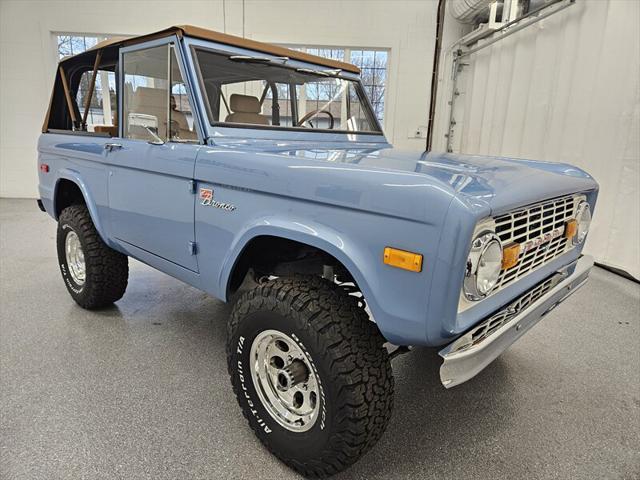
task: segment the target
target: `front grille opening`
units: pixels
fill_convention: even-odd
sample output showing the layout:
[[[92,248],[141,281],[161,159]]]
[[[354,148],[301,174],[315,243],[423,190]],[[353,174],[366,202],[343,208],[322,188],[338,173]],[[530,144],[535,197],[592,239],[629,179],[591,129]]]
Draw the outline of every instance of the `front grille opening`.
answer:
[[[515,242],[522,244],[535,239],[558,228],[562,228],[568,220],[574,218],[577,203],[576,199],[582,195],[569,195],[537,204],[498,216],[494,219],[496,227],[496,233],[500,239],[503,247]],[[526,252],[520,254],[518,264],[510,269],[502,271],[494,291],[504,287],[566,252],[572,248],[571,241],[561,236]]]

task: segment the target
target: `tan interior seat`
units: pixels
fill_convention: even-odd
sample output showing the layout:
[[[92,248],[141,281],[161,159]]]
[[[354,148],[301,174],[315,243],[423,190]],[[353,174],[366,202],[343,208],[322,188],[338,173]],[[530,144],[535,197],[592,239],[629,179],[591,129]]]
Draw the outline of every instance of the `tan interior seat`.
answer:
[[[109,135],[111,137],[116,137],[118,134],[118,129],[117,125],[94,125],[94,132],[99,133],[105,133]]]
[[[107,133],[111,137],[118,137],[118,118],[117,111],[112,111],[112,125],[93,125],[94,132],[99,133]]]
[[[148,115],[155,118],[157,122],[157,135],[165,140],[167,137],[167,91],[160,88],[138,87],[133,93],[129,110],[129,113]],[[185,114],[178,110],[171,110],[171,139],[193,140],[197,139],[197,135],[195,131],[191,131]],[[136,127],[130,125],[129,129],[130,137],[147,139],[150,135],[144,128]]]
[[[158,88],[142,87],[138,87],[133,93],[127,114],[139,114],[148,115],[155,118],[157,122],[157,135],[163,139],[167,138],[166,132],[167,118],[167,94],[166,90]],[[151,136],[142,129],[136,128],[132,125],[129,125],[129,135],[132,138],[141,138],[146,139]]]
[[[234,123],[243,123],[250,124],[269,125],[268,116],[260,114],[261,106],[258,97],[238,94],[232,94],[230,98],[229,107],[232,112],[226,117],[225,122]]]
[[[193,140],[197,139],[197,135],[195,131],[191,131],[185,114],[181,111],[177,110],[171,110],[170,114],[172,123],[172,133],[175,137],[176,134],[180,139],[185,140]]]

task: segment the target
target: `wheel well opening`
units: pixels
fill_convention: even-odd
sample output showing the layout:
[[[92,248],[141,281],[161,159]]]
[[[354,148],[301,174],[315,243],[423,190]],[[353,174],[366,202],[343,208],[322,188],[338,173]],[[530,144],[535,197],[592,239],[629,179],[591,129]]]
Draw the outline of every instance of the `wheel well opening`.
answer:
[[[250,241],[245,247],[234,265],[228,285],[228,294],[231,295],[237,291],[244,281],[247,274],[251,273],[256,281],[268,276],[282,276],[303,275],[326,276],[327,268],[335,276],[335,281],[353,283],[357,289],[355,280],[345,266],[338,260],[328,253],[314,246],[281,237],[269,236],[258,236]]]
[[[61,179],[58,184],[55,197],[55,214],[57,219],[62,211],[66,208],[72,205],[86,204],[85,200],[81,191],[77,184],[72,181],[65,179]]]

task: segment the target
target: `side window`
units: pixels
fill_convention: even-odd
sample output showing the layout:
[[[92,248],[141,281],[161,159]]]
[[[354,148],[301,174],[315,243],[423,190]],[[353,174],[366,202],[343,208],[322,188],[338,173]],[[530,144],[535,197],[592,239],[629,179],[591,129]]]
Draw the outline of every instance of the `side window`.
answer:
[[[91,84],[93,76],[93,71],[89,70],[84,72],[81,77],[76,97],[77,103],[81,118],[86,118],[86,130],[89,132],[97,132],[109,130],[108,128],[117,125],[117,109],[115,75],[113,71],[99,70],[97,72],[95,86],[87,109],[87,100],[91,91]],[[85,115],[85,108],[87,112]]]
[[[169,103],[170,141],[183,141],[192,142],[198,140],[194,122],[194,113],[190,104],[184,80],[181,73],[174,48],[171,44],[169,57],[170,65],[169,69],[171,85]]]
[[[124,66],[123,129],[123,137],[150,141],[197,141],[192,112],[173,46],[168,44],[156,47],[123,54]]]

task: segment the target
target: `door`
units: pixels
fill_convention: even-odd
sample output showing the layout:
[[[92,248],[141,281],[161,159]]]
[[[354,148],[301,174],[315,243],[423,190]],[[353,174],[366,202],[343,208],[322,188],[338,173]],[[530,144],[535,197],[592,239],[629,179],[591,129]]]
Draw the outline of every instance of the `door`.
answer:
[[[120,50],[120,138],[108,146],[110,219],[113,236],[118,240],[193,271],[198,271],[195,248],[194,225],[195,190],[193,182],[194,165],[199,143],[186,83],[174,37]]]

